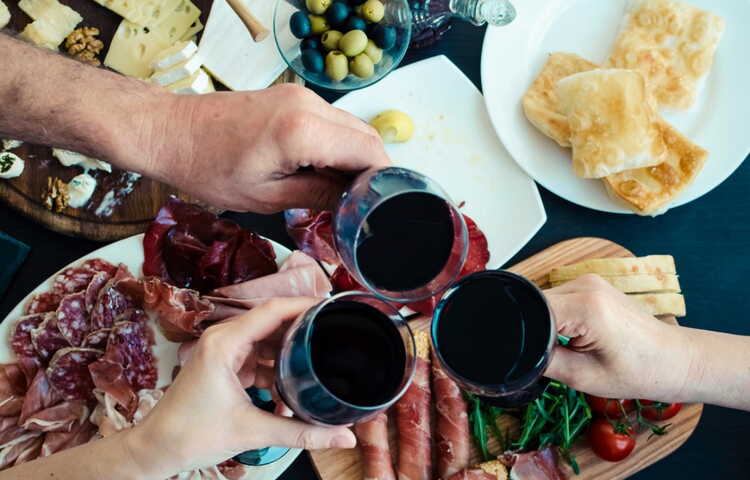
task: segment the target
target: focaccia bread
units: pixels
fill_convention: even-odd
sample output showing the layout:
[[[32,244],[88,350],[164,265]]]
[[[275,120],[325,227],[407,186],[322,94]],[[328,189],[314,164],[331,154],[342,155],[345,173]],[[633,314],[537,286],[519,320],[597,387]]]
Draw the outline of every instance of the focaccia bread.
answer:
[[[678,276],[674,274],[636,274],[632,275],[601,276],[601,277],[617,289],[625,293],[644,293],[648,292],[671,293],[679,293],[681,289],[679,282]],[[551,287],[555,287],[575,279],[566,279],[551,282]]]
[[[571,53],[556,52],[550,55],[542,70],[523,97],[522,104],[525,115],[530,122],[545,135],[551,138],[564,147],[570,147],[570,132],[567,118],[557,111],[558,100],[556,87],[559,80],[573,74],[598,68],[597,65]]]
[[[651,215],[659,213],[683,191],[690,185],[703,167],[708,156],[708,152],[688,139],[665,121],[661,120],[659,124],[667,151],[666,160],[657,166],[624,171],[606,177],[604,181],[609,193],[615,197],[627,202],[636,213],[643,215]]]
[[[637,69],[643,74],[659,106],[677,109],[687,109],[694,101],[705,77],[711,69],[715,52],[724,29],[724,20],[717,15],[686,3],[672,0],[631,0],[628,5],[622,28],[616,40],[608,61],[608,66],[616,68]]]
[[[549,278],[550,282],[558,282],[564,280],[571,280],[590,273],[597,274],[601,276],[616,276],[646,274],[654,275],[669,274],[677,274],[674,259],[671,255],[651,255],[642,257],[636,257],[590,259],[574,264],[555,268],[550,271]]]
[[[683,318],[686,314],[686,307],[683,295],[675,293],[649,293],[647,294],[642,294],[628,295],[628,297],[637,302],[643,309],[643,310],[651,315],[672,315]]]
[[[625,170],[653,166],[662,162],[666,155],[666,150],[658,123],[659,118],[643,77],[638,71],[618,69],[596,69],[571,75],[560,80],[557,85],[558,109],[568,120],[571,144],[573,149],[572,159],[574,172],[581,178],[600,178]]]

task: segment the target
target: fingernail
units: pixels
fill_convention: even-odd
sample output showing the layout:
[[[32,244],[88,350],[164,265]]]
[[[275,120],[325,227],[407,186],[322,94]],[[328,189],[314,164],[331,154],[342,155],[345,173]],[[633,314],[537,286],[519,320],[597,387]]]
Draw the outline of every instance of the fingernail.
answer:
[[[352,448],[356,445],[351,436],[342,435],[338,435],[333,438],[331,444],[331,448]]]

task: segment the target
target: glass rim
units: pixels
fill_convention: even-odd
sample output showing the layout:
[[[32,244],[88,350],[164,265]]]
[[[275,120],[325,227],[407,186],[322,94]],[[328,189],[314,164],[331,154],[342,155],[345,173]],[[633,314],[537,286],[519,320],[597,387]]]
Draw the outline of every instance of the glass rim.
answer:
[[[542,367],[542,373],[536,378],[525,383],[515,382],[492,384],[480,384],[486,388],[494,391],[488,392],[484,390],[471,392],[483,396],[497,398],[508,396],[535,384],[542,377],[551,359],[557,337],[556,324],[553,312],[546,297],[538,286],[524,277],[511,271],[499,269],[475,272],[462,278],[456,282],[447,290],[434,310],[430,323],[430,336],[431,346],[441,366],[450,377],[457,380],[464,385],[468,385],[472,387],[480,385],[477,381],[473,381],[458,373],[445,361],[438,347],[437,336],[437,326],[443,309],[450,298],[459,288],[477,277],[492,276],[499,276],[511,278],[515,281],[520,281],[534,291],[544,304],[548,315],[550,335],[545,352],[550,355],[542,355],[533,368]],[[467,390],[470,388],[461,387]]]
[[[303,313],[303,318],[313,315],[305,328],[304,341],[305,358],[310,366],[310,373],[317,384],[329,395],[342,404],[353,409],[375,411],[387,408],[400,399],[412,383],[416,368],[416,346],[413,333],[408,323],[394,306],[373,294],[362,291],[345,291],[325,299]],[[405,344],[406,363],[405,368],[409,370],[408,375],[402,380],[403,385],[392,399],[384,403],[372,406],[361,406],[343,400],[328,389],[318,376],[313,366],[311,352],[311,338],[313,330],[315,317],[327,306],[332,303],[348,297],[367,297],[375,300],[383,304],[394,313],[397,319],[393,320],[393,315],[389,315],[394,325],[399,330],[399,323],[406,327],[408,340],[408,345]],[[411,357],[409,354],[411,349]]]

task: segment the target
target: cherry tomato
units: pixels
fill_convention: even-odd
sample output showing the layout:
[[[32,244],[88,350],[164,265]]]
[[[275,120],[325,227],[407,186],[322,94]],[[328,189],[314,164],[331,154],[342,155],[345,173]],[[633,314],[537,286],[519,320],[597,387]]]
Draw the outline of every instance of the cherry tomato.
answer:
[[[640,400],[640,404],[644,407],[641,412],[643,417],[652,421],[657,421],[666,420],[672,418],[682,409],[682,403],[668,403],[656,402],[648,400]]]
[[[591,424],[588,436],[591,447],[596,454],[602,459],[613,462],[621,461],[629,455],[635,447],[636,443],[634,435],[634,429],[629,424],[619,424],[615,427],[610,421],[604,418],[595,418]]]
[[[633,399],[624,399],[622,400],[605,398],[592,395],[586,394],[586,399],[590,407],[595,414],[612,419],[623,418],[623,409],[626,414],[634,410],[635,404]],[[622,405],[622,410],[619,406]]]

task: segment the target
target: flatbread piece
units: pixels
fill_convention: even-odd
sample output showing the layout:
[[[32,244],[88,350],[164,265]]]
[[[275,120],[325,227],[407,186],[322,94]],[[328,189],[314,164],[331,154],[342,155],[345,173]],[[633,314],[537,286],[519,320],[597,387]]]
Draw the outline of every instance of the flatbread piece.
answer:
[[[586,274],[592,273],[602,276],[615,276],[645,274],[657,275],[666,274],[677,274],[674,259],[671,255],[649,255],[651,256],[638,257],[594,259],[589,259],[575,264],[559,267],[551,270],[549,276],[550,282],[556,282],[574,279]]]

